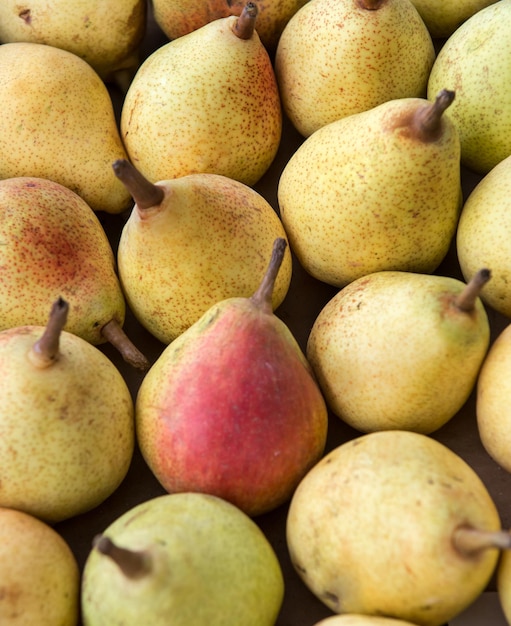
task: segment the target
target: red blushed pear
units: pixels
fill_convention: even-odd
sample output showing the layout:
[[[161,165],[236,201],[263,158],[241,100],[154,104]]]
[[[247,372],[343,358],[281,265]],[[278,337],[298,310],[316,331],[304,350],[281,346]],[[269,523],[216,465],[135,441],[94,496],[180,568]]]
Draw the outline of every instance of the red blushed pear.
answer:
[[[289,499],[299,481],[323,454],[327,430],[327,408],[306,359],[289,329],[272,311],[271,298],[273,287],[286,247],[286,240],[277,238],[270,263],[260,286],[251,298],[229,298],[214,305],[193,325],[167,347],[146,375],[140,387],[136,403],[136,425],[140,449],[151,470],[168,492],[204,492],[221,497],[253,516],[272,510]]]

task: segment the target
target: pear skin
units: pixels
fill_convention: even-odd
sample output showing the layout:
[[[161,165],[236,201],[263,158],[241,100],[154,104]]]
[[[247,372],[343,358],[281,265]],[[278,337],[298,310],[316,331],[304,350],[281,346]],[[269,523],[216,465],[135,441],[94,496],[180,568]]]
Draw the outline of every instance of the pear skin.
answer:
[[[343,615],[334,615],[326,618],[316,623],[314,626],[418,626],[407,621],[386,617],[358,614],[345,614]]]
[[[473,15],[482,9],[496,2],[498,0],[412,0],[413,4],[420,14],[433,38],[448,38],[463,23]]]
[[[507,550],[502,552],[500,560],[497,569],[496,577],[497,591],[500,605],[503,613],[508,624],[511,624],[511,551]]]

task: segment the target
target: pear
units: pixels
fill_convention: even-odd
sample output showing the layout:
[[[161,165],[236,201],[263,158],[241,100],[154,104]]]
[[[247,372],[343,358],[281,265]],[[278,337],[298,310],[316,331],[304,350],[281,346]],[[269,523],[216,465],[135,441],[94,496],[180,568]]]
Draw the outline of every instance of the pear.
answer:
[[[70,51],[87,61],[103,80],[111,80],[121,71],[134,71],[139,62],[138,55],[140,44],[145,33],[146,19],[146,0],[103,0],[99,3],[88,0],[33,0],[26,6],[21,6],[17,0],[3,0],[0,4],[0,39],[1,43],[14,42],[32,42],[50,45]]]
[[[4,626],[15,626],[36,624],[40,626],[76,626],[79,620],[79,583],[80,576],[77,562],[68,544],[58,532],[42,521],[26,513],[12,509],[0,507],[0,551],[2,595],[0,605],[0,623]]]
[[[428,82],[428,96],[436,93],[441,86],[456,90],[457,98],[449,113],[459,132],[461,145],[461,163],[472,171],[484,175],[511,153],[511,91],[509,87],[511,79],[511,39],[509,35],[511,24],[511,0],[501,0],[475,13],[454,32],[443,45],[431,70]]]
[[[121,233],[117,255],[119,274],[125,295],[131,310],[142,325],[163,343],[169,343],[200,318],[211,306],[228,297],[251,295],[258,285],[276,237],[286,238],[284,227],[272,206],[257,192],[239,181],[211,173],[193,174],[152,184],[127,160],[114,162],[114,170],[137,202]],[[292,256],[287,249],[272,297],[272,305],[275,309],[282,303],[290,285],[292,270]]]
[[[488,316],[478,295],[490,277],[490,272],[482,268],[467,285],[452,277],[391,271],[377,272],[358,279],[338,292],[323,308],[317,316],[310,333],[306,352],[330,409],[345,422],[361,432],[389,429],[405,429],[428,434],[440,428],[462,408],[475,386],[478,374],[489,347],[490,331]]]
[[[149,180],[161,180],[202,172],[217,173],[254,186],[273,162],[279,147],[282,129],[282,116],[279,92],[271,60],[255,29],[258,10],[256,3],[248,2],[241,15],[217,19],[160,47],[145,60],[137,72],[126,95],[121,114],[121,133],[131,161]]]
[[[346,117],[322,127],[302,143],[285,165],[278,184],[278,200],[281,218],[289,238],[291,248],[306,271],[319,280],[339,288],[368,273],[384,270],[401,270],[429,273],[437,268],[448,252],[455,233],[460,211],[461,188],[459,139],[455,126],[444,113],[454,99],[454,92],[442,90],[432,103],[419,97],[391,100],[367,111]]]
[[[511,319],[511,294],[509,287],[511,274],[511,155],[497,165],[478,182],[465,201],[458,225],[456,239],[456,248],[461,271],[465,277],[472,275],[477,267],[486,266],[492,268],[492,280],[481,293],[481,297],[485,303],[506,317]]]
[[[271,294],[275,278],[283,257],[286,241],[277,238],[270,263],[258,289],[251,298],[229,298],[214,305],[193,325],[167,347],[145,376],[138,391],[135,410],[137,437],[140,449],[150,469],[168,492],[192,491],[210,493],[233,503],[250,516],[256,516],[274,509],[287,501],[301,478],[322,455],[325,447],[328,415],[323,398],[304,356],[289,329],[271,310]]]
[[[507,550],[502,553],[497,569],[496,576],[497,592],[500,606],[504,616],[508,624],[511,624],[511,552]]]
[[[326,618],[316,623],[314,626],[418,626],[410,622],[386,617],[358,614],[344,614],[342,615],[334,615]]]
[[[473,15],[482,9],[496,2],[498,0],[411,0],[413,4],[420,14],[433,38],[448,38],[463,23]]]
[[[435,52],[431,36],[416,9],[409,0],[310,0],[290,18],[280,37],[275,56],[275,70],[280,91],[283,109],[296,129],[306,138],[323,126],[344,117],[370,109],[389,100],[412,97],[425,97],[428,77],[435,58]]]
[[[284,582],[279,562],[271,545],[257,525],[236,507],[218,498],[202,494],[185,493],[160,496],[139,504],[115,519],[103,533],[95,538],[94,545],[85,563],[82,586],[83,626],[138,626],[142,624],[184,626],[271,626],[275,624],[283,600]]]
[[[91,207],[76,193],[56,182],[35,177],[16,177],[0,180],[0,237],[3,244],[0,248],[0,330],[23,325],[45,325],[48,314],[48,304],[60,296],[72,303],[65,329],[96,345],[108,342],[114,345],[127,362],[140,369],[148,369],[149,362],[130,340],[123,330],[126,306],[120,283],[116,271],[114,253],[101,223]]]
[[[440,626],[460,613],[483,592],[495,570],[500,551],[511,546],[511,534],[502,530],[497,508],[479,475],[456,453],[430,436],[409,431],[389,430],[359,436],[333,449],[309,471],[295,491],[289,507],[286,530],[290,557],[294,567],[306,585],[320,600],[338,614],[356,613],[400,619],[422,626]]]
[[[0,179],[23,176],[32,176],[49,179],[68,187],[83,198],[93,210],[119,214],[131,206],[131,199],[125,188],[116,178],[111,170],[112,161],[127,156],[121,140],[110,95],[103,81],[87,62],[71,52],[53,46],[28,42],[13,42],[0,45],[0,106],[3,112],[0,121]]]
[[[47,326],[22,326],[0,332],[0,373],[2,380],[2,393],[0,401],[0,506],[18,509],[51,523],[68,519],[96,507],[115,491],[127,473],[134,449],[133,401],[129,390],[120,373],[109,359],[95,347],[77,336],[62,330],[66,320],[68,304],[60,298],[53,304]]]

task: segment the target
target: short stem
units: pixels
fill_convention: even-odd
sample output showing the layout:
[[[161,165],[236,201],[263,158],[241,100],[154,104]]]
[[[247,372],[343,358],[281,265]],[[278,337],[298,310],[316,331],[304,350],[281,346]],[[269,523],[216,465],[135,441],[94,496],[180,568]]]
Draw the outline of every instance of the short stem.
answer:
[[[269,313],[272,312],[272,299],[276,278],[282,263],[287,245],[286,239],[282,238],[277,238],[274,243],[271,258],[265,274],[256,292],[252,295],[251,300],[260,309]]]
[[[378,10],[380,7],[385,1],[386,0],[358,0],[358,4],[362,10]]]
[[[93,543],[94,548],[102,554],[111,558],[120,569],[124,575],[131,579],[137,579],[145,576],[150,573],[152,564],[150,554],[146,551],[139,551],[131,550],[117,546],[111,539],[104,535],[99,535],[94,538]]]
[[[245,5],[240,15],[237,19],[233,30],[237,37],[244,40],[247,40],[251,38],[255,29],[255,25],[258,12],[258,7],[254,2],[248,1]]]
[[[492,549],[511,549],[511,533],[504,531],[489,531],[468,527],[460,527],[455,530],[452,540],[455,549],[464,556],[473,556],[485,550]]]
[[[461,293],[457,297],[455,301],[455,306],[462,311],[468,313],[473,311],[477,299],[480,295],[482,289],[491,278],[491,270],[483,268],[478,271],[467,284]]]
[[[418,136],[424,141],[434,141],[440,135],[441,129],[442,117],[445,111],[452,103],[455,97],[455,92],[444,89],[437,96],[433,103],[429,103],[423,107],[419,108],[415,116],[414,123]]]
[[[31,362],[37,367],[44,368],[52,364],[58,359],[59,353],[59,346],[61,333],[67,321],[69,306],[67,302],[60,297],[52,306],[47,324],[44,333],[40,338],[33,346],[29,354]]]
[[[126,362],[138,369],[145,370],[149,368],[149,361],[131,341],[124,331],[119,323],[114,318],[102,326],[101,333],[104,338],[117,349]]]
[[[165,193],[162,187],[152,183],[126,159],[118,159],[112,165],[115,175],[124,185],[132,197],[139,209],[144,210],[157,206],[162,202]]]

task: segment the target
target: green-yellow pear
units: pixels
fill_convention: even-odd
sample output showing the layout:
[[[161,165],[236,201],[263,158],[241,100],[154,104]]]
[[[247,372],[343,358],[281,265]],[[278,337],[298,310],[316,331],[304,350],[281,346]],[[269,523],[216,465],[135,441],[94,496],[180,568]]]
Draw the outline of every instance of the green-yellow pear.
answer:
[[[101,535],[97,536],[84,568],[82,586],[83,626],[140,626],[144,624],[157,626],[274,626],[284,597],[284,581],[279,562],[271,545],[256,523],[236,507],[217,497],[196,493],[183,493],[156,497],[134,507],[115,519]]]
[[[152,184],[125,159],[114,163],[114,170],[130,191],[137,202],[121,233],[117,255],[120,280],[130,308],[141,324],[160,341],[169,343],[195,322],[216,302],[232,296],[249,296],[255,291],[265,270],[276,237],[286,238],[285,230],[275,210],[259,193],[239,181],[211,173],[193,174]],[[287,293],[291,281],[292,267],[291,253],[287,249],[273,294],[273,307],[277,308]]]
[[[430,33],[433,38],[447,38],[464,22],[478,11],[496,2],[498,0],[411,0],[424,21]]]
[[[22,326],[0,332],[0,376],[2,380],[2,393],[0,401],[0,505],[21,510],[52,523],[81,514],[97,506],[113,493],[127,474],[134,448],[134,410],[131,394],[123,378],[112,362],[94,346],[75,335],[62,330],[68,310],[67,302],[59,299],[54,303],[46,326]]]
[[[481,179],[464,202],[457,229],[456,246],[459,263],[464,277],[471,276],[478,267],[486,266],[492,268],[492,280],[480,294],[483,301],[504,316],[511,318],[511,291],[509,287],[511,280],[511,155],[498,164]]]
[[[409,0],[310,0],[289,19],[280,37],[275,56],[275,69],[284,110],[296,129],[306,137],[323,126],[340,118],[367,110],[389,100],[412,97],[425,97],[428,77],[435,58],[434,46],[430,35],[418,12]]]
[[[422,626],[440,626],[462,612],[483,592],[495,570],[501,549],[508,549],[511,544],[511,534],[502,530],[498,510],[481,478],[471,466],[449,448],[430,436],[408,431],[390,430],[360,436],[340,445],[325,456],[307,474],[294,493],[288,512],[286,532],[290,557],[296,571],[312,592],[336,613],[358,613],[400,619]]]
[[[79,622],[80,573],[76,559],[68,544],[58,532],[44,522],[26,513],[0,506],[0,575],[1,584],[0,623],[4,626],[74,626]]]
[[[511,624],[511,551],[507,550],[502,553],[497,569],[496,580],[498,597],[502,611],[508,624]]]
[[[215,20],[162,46],[150,55],[139,68],[126,95],[121,114],[121,133],[130,158],[137,168],[150,180],[163,180],[193,173],[217,173],[253,185],[260,179],[272,163],[280,144],[282,125],[281,103],[272,63],[254,28],[257,16],[257,4],[248,1],[240,17],[232,16]]]
[[[0,42],[32,42],[50,45],[70,51],[87,61],[105,81],[111,79],[121,70],[131,70],[134,74],[138,61],[138,50],[145,32],[146,16],[146,0],[104,0],[100,2],[89,0],[32,0],[24,5],[16,0],[3,0],[0,4]]]
[[[460,410],[472,391],[490,342],[490,328],[487,315],[478,294],[490,277],[488,270],[481,270],[468,285],[452,277],[392,271],[377,272],[357,279],[337,293],[321,310],[312,327],[307,344],[307,355],[332,412],[361,432],[389,429],[405,429],[428,434],[440,428]]]
[[[418,626],[410,622],[386,617],[358,614],[344,614],[342,615],[334,615],[326,618],[316,623],[314,626]]]
[[[461,192],[459,139],[455,126],[444,112],[454,99],[454,93],[443,89],[432,103],[419,97],[391,100],[367,111],[349,116],[326,125],[305,140],[286,163],[278,184],[278,199],[281,217],[293,250],[304,269],[315,278],[329,284],[340,287],[365,274],[383,270],[402,270],[428,273],[434,271],[448,252],[458,222]]]
[[[0,106],[3,112],[0,118],[0,179],[22,176],[33,176],[53,180],[75,191],[94,209],[116,214],[130,207],[131,199],[124,187],[113,174],[110,163],[118,158],[127,158],[118,129],[111,98],[105,84],[88,63],[73,53],[50,45],[25,42],[0,44]]]
[[[428,83],[428,97],[433,96],[441,87],[455,90],[457,97],[449,113],[459,132],[461,145],[461,162],[468,168],[480,174],[485,174],[511,153],[511,91],[509,87],[511,80],[511,0],[500,0],[475,13],[456,30],[443,45],[431,70]]]

